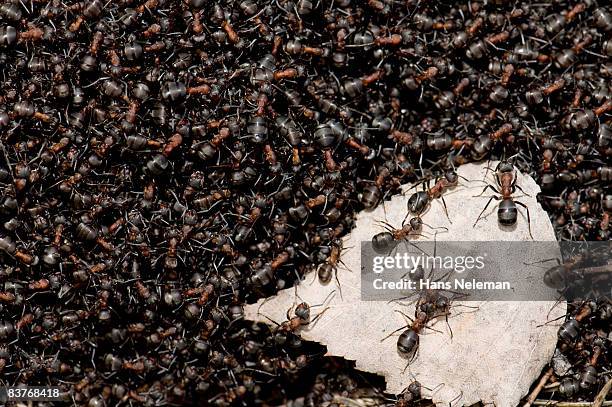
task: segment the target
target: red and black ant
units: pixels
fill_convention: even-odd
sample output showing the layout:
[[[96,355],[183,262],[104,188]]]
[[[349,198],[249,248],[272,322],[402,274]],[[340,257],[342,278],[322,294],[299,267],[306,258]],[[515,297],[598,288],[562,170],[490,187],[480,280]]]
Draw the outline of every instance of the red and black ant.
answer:
[[[529,234],[533,241],[530,224],[530,215],[528,207],[522,202],[514,200],[513,193],[518,189],[528,196],[520,186],[516,185],[517,178],[517,174],[513,164],[508,161],[500,161],[495,170],[495,177],[499,190],[495,186],[488,184],[478,196],[481,196],[487,189],[491,189],[499,195],[492,195],[484,208],[479,215],[473,226],[474,228],[493,199],[501,201],[498,208],[498,222],[503,225],[508,226],[516,224],[518,211],[516,205],[522,206],[527,212],[527,217]]]
[[[329,305],[324,306],[332,299],[335,294],[335,290],[330,292],[321,304],[313,305],[312,306],[303,301],[298,304],[294,304],[288,309],[286,314],[287,320],[281,323],[280,324],[263,314],[262,315],[277,326],[280,332],[290,332],[295,333],[304,326],[313,324],[329,309]],[[316,307],[320,307],[325,306],[325,308],[311,319],[311,310]],[[295,286],[295,292],[296,298],[300,298],[297,292],[297,286]],[[265,301],[258,307],[261,308],[265,302]]]
[[[447,206],[443,196],[443,192],[458,185],[459,178],[466,178],[459,176],[455,170],[447,170],[443,177],[437,178],[433,186],[429,187],[430,180],[425,181],[423,184],[423,191],[419,191],[412,194],[407,203],[408,212],[407,215],[412,214],[419,216],[425,211],[432,200],[439,198],[441,199],[445,213],[450,223],[452,223],[448,214]]]

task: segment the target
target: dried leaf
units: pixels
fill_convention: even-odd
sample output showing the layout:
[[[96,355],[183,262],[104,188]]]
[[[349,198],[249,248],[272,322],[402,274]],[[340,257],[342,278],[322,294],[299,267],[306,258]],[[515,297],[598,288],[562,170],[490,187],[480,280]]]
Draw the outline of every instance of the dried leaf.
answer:
[[[552,356],[557,339],[558,324],[541,325],[565,314],[567,305],[548,302],[469,302],[480,307],[476,312],[457,312],[459,302],[452,303],[450,322],[453,332],[452,340],[443,319],[433,325],[438,332],[427,330],[422,332],[418,355],[406,369],[407,361],[397,353],[396,336],[380,342],[386,335],[406,324],[401,315],[393,311],[401,308],[395,303],[362,301],[360,295],[360,244],[382,230],[375,223],[385,219],[393,225],[400,225],[406,213],[406,201],[414,189],[369,212],[362,212],[358,215],[356,227],[344,241],[341,259],[348,270],[341,266],[337,273],[343,296],[335,294],[329,302],[329,309],[313,324],[304,326],[300,333],[304,339],[319,342],[327,346],[328,354],[356,360],[356,368],[385,376],[389,393],[399,393],[415,379],[431,390],[429,395],[435,403],[468,405],[480,401],[501,407],[516,406]],[[486,170],[487,163],[462,165],[457,173],[471,181],[460,180],[460,185],[444,194],[452,224],[447,219],[440,200],[434,201],[423,217],[423,221],[435,227],[444,226],[450,231],[438,235],[437,240],[458,241],[515,241],[530,240],[525,215],[521,208],[517,226],[503,231],[497,221],[497,201],[493,201],[476,228],[471,227],[490,195],[474,197],[483,190],[485,176],[494,185],[493,172]],[[296,301],[296,290],[300,299],[310,304],[321,304],[332,291],[339,291],[335,280],[323,286],[314,275],[310,275],[297,287],[284,290],[274,297],[246,307],[246,318],[269,323],[268,317],[280,323],[286,319],[286,312]],[[528,196],[517,191],[516,195],[530,209],[533,238],[537,241],[555,241],[555,233],[547,215],[535,199],[540,189],[532,178],[519,173],[517,183]],[[414,309],[403,307],[405,314],[414,314]],[[488,163],[493,168],[497,163]]]

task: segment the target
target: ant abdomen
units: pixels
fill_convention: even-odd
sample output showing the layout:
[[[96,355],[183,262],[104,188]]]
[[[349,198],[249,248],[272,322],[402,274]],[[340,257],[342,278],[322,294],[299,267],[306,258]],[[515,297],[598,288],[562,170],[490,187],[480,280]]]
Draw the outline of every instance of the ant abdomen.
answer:
[[[390,232],[382,232],[375,235],[372,239],[372,247],[375,252],[380,254],[387,253],[394,248],[397,243],[393,236]]]
[[[517,208],[515,203],[511,200],[503,200],[500,204],[498,208],[498,220],[500,224],[508,226],[514,225],[517,221]]]
[[[417,332],[414,329],[410,328],[403,332],[399,337],[397,343],[397,348],[400,355],[404,357],[408,357],[412,355],[416,350],[418,346],[419,342],[419,337]]]
[[[580,327],[580,323],[575,319],[570,319],[561,326],[558,331],[558,338],[566,342],[570,342],[574,340],[578,335],[578,331]]]
[[[580,379],[579,386],[584,389],[588,389],[592,387],[597,384],[598,378],[598,374],[597,369],[593,366],[587,366],[582,373]]]
[[[426,191],[418,191],[413,194],[409,199],[408,204],[407,203],[409,212],[418,215],[422,213],[425,209],[429,201],[429,198]]]
[[[329,263],[325,263],[320,266],[317,272],[317,273],[319,280],[322,284],[326,284],[330,282],[332,278],[334,270],[334,269],[333,265]]]

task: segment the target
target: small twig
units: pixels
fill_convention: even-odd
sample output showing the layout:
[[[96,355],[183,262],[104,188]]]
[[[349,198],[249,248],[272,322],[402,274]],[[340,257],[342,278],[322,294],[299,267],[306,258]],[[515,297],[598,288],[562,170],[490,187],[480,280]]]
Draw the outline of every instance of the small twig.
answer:
[[[594,403],[590,402],[559,402],[552,400],[548,400],[538,399],[533,402],[533,406],[539,406],[562,407],[594,407]],[[606,401],[601,404],[602,407],[608,407],[612,406],[612,401]]]
[[[601,390],[597,395],[594,401],[593,406],[594,407],[600,407],[605,404],[605,399],[608,394],[612,388],[612,378],[610,378]]]
[[[551,366],[542,377],[539,382],[538,384],[531,393],[528,398],[523,407],[530,407],[531,405],[536,399],[538,395],[541,391],[552,375],[553,373],[553,369]]]

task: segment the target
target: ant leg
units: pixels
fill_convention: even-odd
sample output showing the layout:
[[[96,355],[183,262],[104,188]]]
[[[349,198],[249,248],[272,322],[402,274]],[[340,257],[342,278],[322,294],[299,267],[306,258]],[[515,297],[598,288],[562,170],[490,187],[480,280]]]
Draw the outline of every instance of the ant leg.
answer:
[[[437,252],[437,231],[434,235],[434,241],[433,258],[436,258]],[[429,280],[433,277],[434,269],[434,264],[432,264],[427,277],[427,280]]]
[[[311,320],[308,324],[310,327],[314,326],[314,325],[318,320],[329,308],[329,306],[325,308]]]
[[[344,261],[340,259],[338,259],[338,263],[344,267],[344,269],[350,272],[352,272],[352,270],[350,270]]]
[[[444,208],[445,213],[450,224],[452,224],[452,220],[451,222],[448,212],[446,203],[443,196],[441,196],[441,200]]]
[[[287,320],[290,320],[291,318],[290,316],[291,312],[292,308],[293,310],[293,305],[287,310],[286,315]]]
[[[428,329],[430,330],[438,333],[442,334],[444,333],[436,329],[429,326],[427,326],[423,328]]]
[[[560,259],[558,258],[548,258],[550,259],[546,259],[530,263],[523,262],[524,265],[531,265],[543,263],[555,260],[559,266],[560,265],[562,264]]]
[[[563,302],[563,295],[560,295],[558,299],[557,299],[553,305],[549,310],[547,314],[547,320],[550,316],[550,314],[553,310],[553,309]]]
[[[404,195],[408,192],[413,189],[415,189],[420,185],[426,181],[423,180],[421,181],[414,182],[416,183],[408,189],[401,194]]]
[[[397,249],[398,244],[393,244],[395,245],[391,248],[389,250],[386,255],[388,257],[392,256],[394,251]]]
[[[409,327],[411,325],[405,325],[395,330],[385,337],[379,342],[381,342],[385,340],[390,337],[397,332],[398,332]]]
[[[477,197],[481,196],[485,193],[488,188],[492,189],[495,193],[500,194],[500,192],[493,186],[489,184],[483,189],[483,191],[479,194],[472,197]]]
[[[473,226],[473,228],[474,228],[480,219],[482,215],[486,210],[493,199],[499,200],[500,198],[496,196],[491,196],[491,197],[484,208],[479,215]]]
[[[521,191],[525,196],[530,197],[532,197],[524,191],[519,185],[513,185],[513,187]],[[514,193],[514,190],[513,191]]]
[[[297,269],[295,269],[293,270],[295,277],[296,275],[296,282],[297,282],[296,286],[300,284],[305,280],[305,276],[300,276],[297,271]]]
[[[336,266],[334,269],[334,276],[339,290],[340,296],[340,297],[343,301],[343,297],[341,285],[338,276],[338,269]]]
[[[412,362],[417,358],[419,349],[418,345],[420,345],[417,342],[417,347],[413,353],[412,357],[410,359],[408,362],[406,367],[402,373],[406,372],[405,371]]]
[[[286,314],[287,320],[290,320],[291,318],[291,312],[296,306],[297,298],[299,298],[298,294],[297,293],[297,285],[294,285],[296,299],[294,299],[294,301],[290,308],[287,310]]]
[[[261,309],[266,302],[271,298],[273,297],[268,297],[264,299],[258,308],[257,315],[263,315],[260,312]]]
[[[262,316],[268,320],[273,323],[277,326],[280,326],[280,324],[272,319],[266,315],[265,314],[261,314]]]
[[[472,309],[477,310],[481,309],[480,308],[479,306],[470,306],[462,304],[456,304],[458,305],[454,305],[454,307],[460,307]],[[474,310],[473,312],[475,312]]]
[[[460,307],[474,309],[474,311],[470,311],[455,313],[452,315],[456,316],[464,314],[473,313],[480,309],[479,308],[478,306],[469,306],[461,304],[456,304],[458,305],[453,305],[454,308],[456,308]]]
[[[544,324],[537,325],[536,327],[538,328],[544,326],[546,326],[551,323],[566,317],[568,315],[562,315],[562,316],[555,318],[556,319],[546,321]]]
[[[428,238],[429,236],[423,234],[417,233],[411,233],[410,236],[413,237],[419,237]]]
[[[495,177],[497,184],[501,186],[502,184],[501,185],[501,180],[500,180],[498,172],[495,172]]]
[[[321,268],[322,264],[318,264],[320,265],[314,270],[313,277],[314,275],[313,279],[309,285],[312,285],[316,280],[318,276],[319,269]]]
[[[517,201],[515,201],[515,203],[525,208],[527,213],[528,227],[529,234],[532,240],[534,240],[533,236],[532,235],[530,223],[530,214],[529,210],[527,206],[521,202]]]
[[[385,201],[383,198],[382,203],[383,210],[385,221],[387,220],[387,214],[385,205]]]
[[[467,182],[473,182],[473,180],[470,180],[465,177],[461,176],[462,175],[457,174],[458,177],[466,181]]]
[[[454,295],[452,296],[451,300],[453,301],[457,301],[456,300],[465,298],[469,297],[469,294],[459,292],[450,290],[444,290]],[[460,306],[459,304],[458,306]]]
[[[407,218],[408,219],[410,213],[409,210],[406,214],[406,215],[402,221],[401,225],[402,229],[405,225],[406,223]]]
[[[384,226],[386,231],[391,232],[395,231],[394,230],[393,226],[387,222],[385,221],[379,221],[378,223]]]
[[[335,290],[332,290],[326,297],[322,303],[313,305],[310,306],[310,309],[312,309],[316,307],[324,306],[328,300],[330,300],[335,294]]]
[[[375,222],[374,220],[374,224],[379,227],[384,228],[386,231],[387,225],[385,225],[385,221],[376,220]]]
[[[483,177],[483,182],[486,178],[489,170],[496,171],[490,167],[491,158],[489,156],[489,159],[487,161],[486,169],[485,173]]]
[[[400,305],[404,305],[400,302],[403,300],[406,300],[415,295],[416,293],[416,292],[406,296],[405,296],[394,299],[388,301],[387,304],[390,304],[394,302]]]
[[[452,271],[450,270],[444,274],[439,278],[438,279],[434,279],[434,282],[437,282],[442,281],[447,278],[452,274]]]
[[[399,313],[410,321],[411,324],[415,323],[414,322],[414,320],[410,317],[401,311],[397,310],[393,310],[398,313]]]

